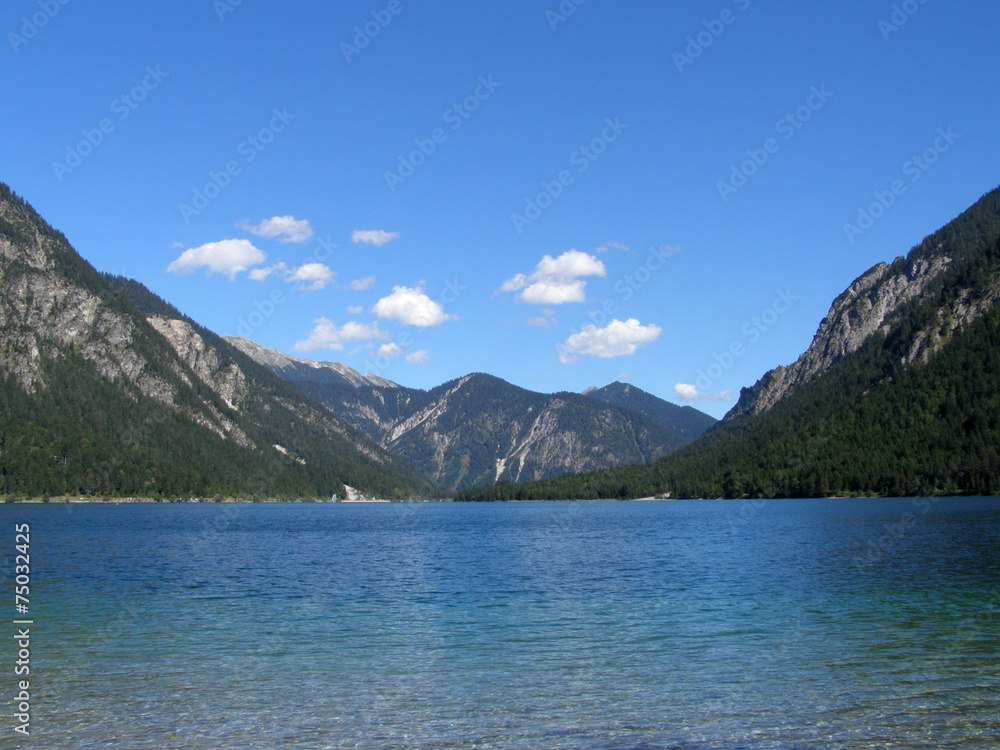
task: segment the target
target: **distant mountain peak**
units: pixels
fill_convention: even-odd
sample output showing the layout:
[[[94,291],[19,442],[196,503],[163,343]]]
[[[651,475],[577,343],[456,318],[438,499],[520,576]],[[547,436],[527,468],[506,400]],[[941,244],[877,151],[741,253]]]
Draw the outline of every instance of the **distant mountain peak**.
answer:
[[[317,371],[325,372],[328,379],[343,381],[356,388],[370,386],[385,388],[400,388],[398,384],[371,373],[365,375],[342,363],[297,358],[284,353],[274,348],[267,348],[245,337],[224,336],[223,338],[252,359],[281,374],[289,370],[302,366],[312,368]],[[323,381],[324,377],[320,375],[319,379]]]
[[[588,388],[584,393],[587,397],[644,414],[666,428],[690,441],[695,439],[713,427],[717,423],[714,418],[689,406],[682,407],[659,398],[631,384],[616,381],[602,388]]]

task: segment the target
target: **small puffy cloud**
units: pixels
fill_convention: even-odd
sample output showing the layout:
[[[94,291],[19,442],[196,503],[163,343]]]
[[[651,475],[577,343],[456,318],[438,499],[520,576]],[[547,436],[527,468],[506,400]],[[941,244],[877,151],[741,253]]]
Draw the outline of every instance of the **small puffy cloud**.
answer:
[[[553,305],[586,302],[585,280],[574,280],[569,282],[556,282],[552,283],[545,281],[535,282],[524,289],[518,296],[518,300],[526,304]]]
[[[264,281],[274,274],[280,274],[287,283],[297,284],[297,288],[302,291],[316,291],[321,290],[331,283],[336,275],[327,265],[317,262],[307,263],[297,268],[290,268],[283,261],[271,266],[252,269],[249,274],[249,278],[254,281]]]
[[[285,280],[291,283],[297,283],[300,290],[313,291],[321,290],[333,281],[334,273],[329,267],[322,263],[314,262],[305,264],[291,271],[286,275]]]
[[[405,358],[406,362],[412,364],[426,364],[433,356],[426,350],[419,350],[409,354]]]
[[[369,276],[362,279],[358,279],[351,281],[348,285],[350,289],[358,291],[366,290],[372,287],[377,279],[373,276]]]
[[[172,273],[187,274],[204,267],[207,275],[218,273],[226,276],[232,281],[240,273],[263,262],[268,256],[245,239],[228,239],[202,245],[196,248],[188,248],[175,260],[168,265],[166,270]]]
[[[381,247],[400,236],[399,232],[390,232],[382,230],[359,230],[352,233],[352,242],[360,244],[367,244]]]
[[[313,237],[315,233],[307,220],[297,220],[290,216],[277,216],[263,221],[257,225],[253,225],[245,221],[236,225],[246,231],[266,239],[277,239],[283,243],[299,243],[307,241]]]
[[[376,355],[385,356],[391,359],[399,356],[403,350],[396,342],[390,342],[379,347]]]
[[[360,341],[383,340],[389,338],[388,332],[380,330],[377,322],[367,324],[351,321],[339,327],[332,321],[324,317],[314,321],[314,328],[306,339],[295,344],[292,349],[298,351],[314,351],[322,349],[328,349],[342,351],[346,343]]]
[[[513,277],[505,281],[501,286],[499,292],[515,292],[524,288],[528,283],[528,278],[526,274],[518,273]]]
[[[349,314],[355,315],[363,313],[364,311],[363,307],[359,306],[348,306],[345,311]]]
[[[677,383],[674,387],[675,392],[683,401],[688,402],[698,400],[721,401],[731,400],[731,390],[725,390],[717,394],[713,395],[706,392],[699,391],[697,387],[691,384]]]
[[[570,250],[557,257],[545,255],[530,275],[519,273],[504,282],[499,292],[518,292],[515,300],[528,304],[553,305],[586,301],[586,282],[580,277],[593,276],[606,276],[606,269],[603,263],[594,256],[575,250]]]
[[[252,269],[249,274],[249,279],[256,281],[264,281],[273,274],[278,273],[283,273],[287,272],[288,268],[284,262],[281,262],[272,266]]]
[[[171,242],[169,246],[172,249],[179,249],[184,247],[184,243],[177,241],[173,242]]]
[[[563,344],[558,347],[560,363],[568,364],[578,361],[580,354],[605,359],[634,355],[639,347],[648,345],[658,339],[662,331],[661,327],[653,324],[644,326],[634,317],[626,321],[615,319],[603,328],[588,323],[579,333],[569,336]]]
[[[445,313],[441,304],[433,300],[424,293],[421,287],[412,288],[404,286],[394,286],[392,294],[377,301],[372,310],[377,317],[384,320],[396,320],[406,325],[421,327],[436,326],[456,318]]]
[[[629,247],[623,244],[615,242],[607,242],[596,248],[594,252],[601,253],[606,253],[612,250],[629,251]]]

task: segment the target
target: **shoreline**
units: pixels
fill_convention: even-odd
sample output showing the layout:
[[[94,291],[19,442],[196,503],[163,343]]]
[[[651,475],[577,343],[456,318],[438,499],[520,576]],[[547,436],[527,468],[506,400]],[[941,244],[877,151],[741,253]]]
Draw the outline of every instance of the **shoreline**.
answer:
[[[339,500],[333,501],[327,498],[255,498],[251,499],[227,497],[223,498],[171,498],[167,499],[127,497],[123,498],[105,497],[67,497],[62,496],[45,499],[40,497],[28,498],[0,498],[0,505],[91,505],[104,504],[109,505],[132,504],[258,504],[301,503],[318,504],[425,503],[452,502],[450,498],[432,499],[406,499],[394,500],[372,499]]]

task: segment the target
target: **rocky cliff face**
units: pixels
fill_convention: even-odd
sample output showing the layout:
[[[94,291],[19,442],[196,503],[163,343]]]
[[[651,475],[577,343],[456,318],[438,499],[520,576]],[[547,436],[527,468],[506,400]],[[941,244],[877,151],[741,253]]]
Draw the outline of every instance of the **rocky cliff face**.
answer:
[[[380,388],[398,388],[397,384],[371,373],[364,375],[344,364],[331,362],[319,362],[308,359],[300,359],[283,353],[276,349],[268,349],[245,337],[235,337],[225,336],[225,340],[256,361],[289,380],[304,380],[359,387],[374,386]]]
[[[10,228],[16,228],[20,241],[15,241],[10,234],[0,234],[0,276],[3,280],[3,294],[0,300],[0,370],[15,376],[29,393],[45,386],[41,363],[45,354],[57,356],[66,347],[93,364],[102,375],[113,381],[120,378],[136,382],[152,396],[165,401],[170,389],[163,379],[146,371],[145,361],[128,346],[135,334],[135,320],[107,307],[98,296],[84,287],[68,283],[58,275],[52,254],[55,242],[17,215],[12,204],[0,200],[0,217]]]
[[[907,258],[899,257],[891,264],[879,263],[854,281],[833,303],[809,347],[795,363],[770,370],[752,387],[742,389],[739,401],[722,421],[730,422],[743,416],[765,412],[791,393],[821,376],[846,356],[856,351],[875,334],[882,334],[887,338],[895,334],[908,336],[908,353],[898,364],[926,363],[949,339],[955,330],[969,325],[994,306],[998,292],[993,288],[960,289],[956,297],[953,288],[931,318],[925,321],[919,330],[899,330],[909,306],[936,294],[945,285],[962,284],[954,278],[965,266],[965,257],[991,240],[996,224],[995,212],[990,214],[998,200],[995,192],[984,198],[961,217],[913,249]],[[963,257],[956,263],[957,254]]]

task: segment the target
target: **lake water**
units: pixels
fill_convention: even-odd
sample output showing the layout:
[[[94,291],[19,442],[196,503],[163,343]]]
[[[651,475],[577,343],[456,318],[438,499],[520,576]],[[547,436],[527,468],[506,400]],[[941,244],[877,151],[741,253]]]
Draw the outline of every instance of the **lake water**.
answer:
[[[1000,748],[1000,501],[994,499],[633,502],[631,503],[0,506],[8,537],[3,558],[13,621],[14,523],[31,524],[31,740],[12,733],[14,624],[2,644],[5,748],[594,748],[648,750],[655,748]]]

